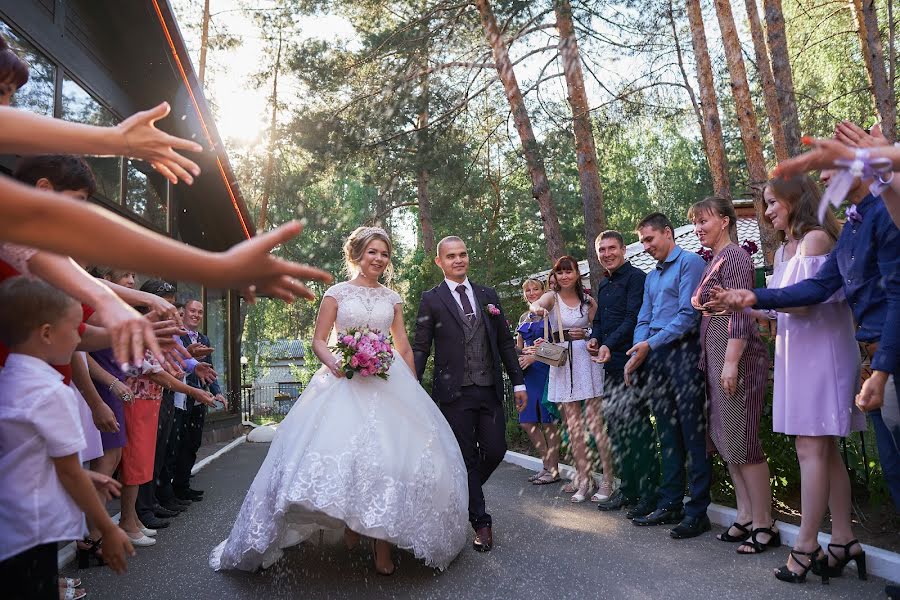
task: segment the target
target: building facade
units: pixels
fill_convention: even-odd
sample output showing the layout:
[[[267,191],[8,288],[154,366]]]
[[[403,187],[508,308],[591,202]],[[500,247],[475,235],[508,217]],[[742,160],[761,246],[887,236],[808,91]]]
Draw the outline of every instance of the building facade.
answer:
[[[146,228],[210,251],[223,251],[253,235],[254,228],[189,58],[173,12],[167,0],[0,0],[0,32],[16,53],[30,64],[30,81],[14,96],[13,106],[66,120],[99,125],[113,125],[135,112],[152,107],[165,100],[173,107],[170,116],[156,125],[171,134],[197,141],[208,150],[192,157],[204,171],[192,186],[170,184],[144,162],[118,158],[88,158],[99,185],[92,201]],[[200,299],[206,308],[203,327],[215,349],[213,360],[223,388],[236,401],[240,395],[240,298],[234,291],[209,289],[185,282],[177,282],[179,300]],[[222,437],[239,422],[237,401],[227,410],[216,410],[207,421],[210,436]],[[7,173],[14,168],[16,156],[0,156],[0,169]]]

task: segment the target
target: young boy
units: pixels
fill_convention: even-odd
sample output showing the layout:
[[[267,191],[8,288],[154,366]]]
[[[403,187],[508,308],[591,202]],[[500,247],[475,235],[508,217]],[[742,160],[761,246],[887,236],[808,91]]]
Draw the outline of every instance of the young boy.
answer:
[[[121,574],[126,568],[125,554],[133,555],[133,549],[125,533],[112,522],[99,500],[90,476],[81,466],[78,453],[85,445],[73,392],[50,365],[68,363],[80,340],[82,308],[75,300],[40,280],[24,277],[13,277],[0,284],[0,339],[11,351],[0,374],[0,523],[4,524],[4,541],[0,554],[0,579],[3,583],[5,598],[58,600],[57,542],[81,538],[84,532],[82,510],[103,533],[103,556],[109,566]],[[117,492],[114,484],[104,477],[99,484],[107,494]]]

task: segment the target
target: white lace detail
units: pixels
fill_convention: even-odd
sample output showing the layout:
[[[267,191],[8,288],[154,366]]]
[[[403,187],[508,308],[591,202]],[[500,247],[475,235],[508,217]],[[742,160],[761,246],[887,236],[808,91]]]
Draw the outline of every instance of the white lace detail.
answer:
[[[324,368],[317,373],[280,427],[264,462],[248,492],[228,539],[213,550],[209,564],[215,569],[253,570],[273,564],[282,554],[282,549],[302,542],[321,529],[338,529],[346,526],[363,535],[384,540],[408,550],[431,566],[444,569],[465,545],[468,528],[468,499],[467,474],[459,447],[449,425],[403,361],[397,355],[387,381],[375,378],[337,379]],[[386,288],[364,288],[346,283],[331,287],[325,295],[338,301],[338,328],[366,326],[388,330],[399,295]]]
[[[548,388],[548,400],[555,403],[573,402],[602,396],[604,383],[604,371],[602,366],[590,360],[586,340],[577,340],[561,345],[569,347],[571,351],[568,364],[562,367],[551,367]],[[589,306],[571,307],[560,301],[559,303],[563,329],[578,328],[586,328],[590,327]],[[554,308],[552,313],[555,318],[557,313]]]
[[[347,282],[342,282],[328,289],[324,296],[333,298],[339,303],[335,325],[336,331],[342,331],[350,328],[367,327],[371,329],[376,329],[385,334],[389,333],[394,317],[394,306],[402,303],[402,298],[395,291],[383,286],[375,288],[363,287]]]

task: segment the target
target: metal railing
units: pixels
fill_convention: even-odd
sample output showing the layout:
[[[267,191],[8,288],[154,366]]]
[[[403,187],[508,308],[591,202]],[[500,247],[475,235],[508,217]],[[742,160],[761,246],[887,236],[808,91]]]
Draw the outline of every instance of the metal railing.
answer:
[[[241,415],[242,421],[258,422],[265,420],[273,420],[280,421],[288,413],[302,391],[303,385],[299,382],[257,385],[244,385],[241,390]]]

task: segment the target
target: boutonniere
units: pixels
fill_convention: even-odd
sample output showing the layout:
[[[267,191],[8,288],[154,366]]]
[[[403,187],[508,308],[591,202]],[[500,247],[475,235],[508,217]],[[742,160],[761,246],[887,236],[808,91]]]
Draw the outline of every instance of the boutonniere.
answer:
[[[496,306],[493,304],[487,304],[484,308],[490,315],[495,317],[500,315],[501,313],[500,309]]]

